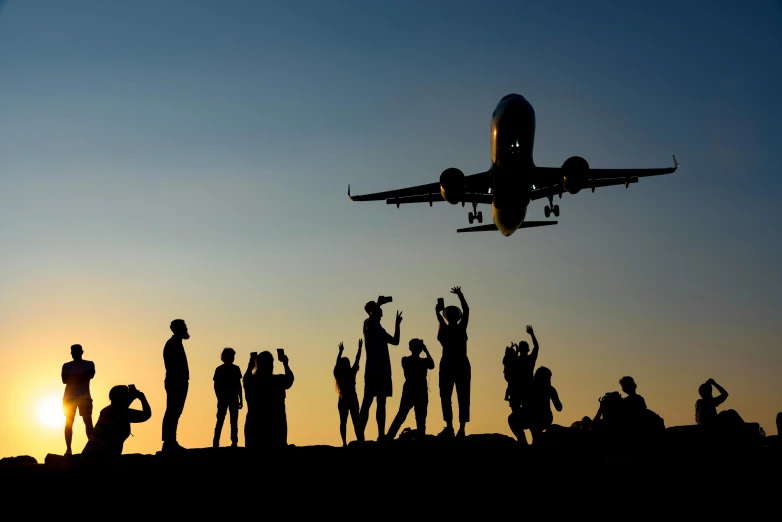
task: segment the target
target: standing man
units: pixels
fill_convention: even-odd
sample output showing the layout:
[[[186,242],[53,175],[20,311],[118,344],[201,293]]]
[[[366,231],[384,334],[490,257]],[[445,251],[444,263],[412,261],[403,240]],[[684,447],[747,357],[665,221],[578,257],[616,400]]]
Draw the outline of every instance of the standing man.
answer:
[[[189,371],[187,358],[182,341],[190,338],[185,320],[176,319],[171,322],[170,328],[173,334],[171,338],[166,342],[163,353],[166,372],[165,381],[165,388],[167,396],[165,413],[162,426],[163,452],[184,449],[177,443],[177,428],[179,419],[183,411],[188,391],[189,381]]]
[[[389,335],[380,324],[383,314],[381,306],[392,301],[391,297],[379,296],[377,303],[370,301],[365,306],[365,310],[369,317],[364,321],[363,330],[367,356],[364,393],[359,415],[360,427],[360,440],[364,441],[364,433],[373,399],[377,398],[376,418],[378,427],[378,440],[382,440],[385,435],[386,407],[386,398],[392,396],[392,376],[388,344],[396,346],[400,343],[400,324],[402,320],[401,312],[397,310],[394,335]]]
[[[66,456],[72,455],[72,438],[73,426],[77,408],[85,424],[87,439],[91,437],[93,431],[92,414],[92,402],[89,383],[95,374],[94,362],[83,360],[83,350],[81,345],[75,344],[70,348],[73,361],[63,364],[61,376],[62,381],[66,386],[63,398],[63,407],[66,419],[64,433],[66,444]]]
[[[459,416],[460,426],[457,436],[465,436],[465,426],[470,418],[470,396],[471,368],[467,355],[467,327],[469,319],[469,308],[460,287],[454,287],[450,291],[459,298],[462,310],[454,306],[444,307],[443,301],[439,300],[436,309],[436,315],[439,323],[438,340],[441,344],[443,349],[439,373],[439,385],[443,416],[446,426],[438,436],[449,437],[454,437],[452,402],[452,394],[455,386],[459,407]],[[444,311],[445,318],[440,314]]]

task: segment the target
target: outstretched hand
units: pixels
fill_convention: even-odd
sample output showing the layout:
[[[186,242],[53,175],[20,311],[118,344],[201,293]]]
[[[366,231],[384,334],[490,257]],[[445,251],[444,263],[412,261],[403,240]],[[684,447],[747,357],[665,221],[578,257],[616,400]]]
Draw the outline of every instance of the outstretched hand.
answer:
[[[339,345],[339,353],[341,354],[344,350],[344,346],[343,342],[340,342]]]
[[[451,293],[455,294],[458,296],[462,294],[461,288],[460,286],[456,286],[451,289]]]
[[[363,344],[363,339],[359,339],[358,344],[359,351],[362,348]]]
[[[402,317],[402,313],[399,311],[397,311],[396,318],[396,323],[397,325],[401,324],[403,318]]]
[[[532,326],[531,325],[527,325],[526,327],[526,331],[529,335],[534,336],[534,331]]]
[[[287,355],[285,354],[283,354],[277,357],[282,364],[287,365],[289,361],[289,360]]]
[[[509,348],[515,351],[516,352],[518,352],[519,346],[515,342],[511,342],[510,346],[509,346],[505,348]]]

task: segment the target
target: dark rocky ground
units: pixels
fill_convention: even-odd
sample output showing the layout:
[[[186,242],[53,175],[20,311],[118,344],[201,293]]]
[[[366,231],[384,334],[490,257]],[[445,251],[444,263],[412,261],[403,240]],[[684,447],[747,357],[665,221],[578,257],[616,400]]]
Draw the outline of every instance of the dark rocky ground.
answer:
[[[76,510],[84,498],[92,508],[121,504],[123,513],[176,514],[225,510],[226,516],[247,513],[286,516],[307,516],[384,519],[406,516],[492,517],[503,516],[523,517],[535,513],[549,515],[568,513],[614,518],[658,514],[716,515],[725,518],[735,509],[742,519],[773,509],[782,497],[782,449],[757,445],[726,448],[673,447],[662,445],[611,450],[592,447],[524,447],[510,437],[494,434],[442,441],[432,437],[416,443],[400,441],[382,445],[371,442],[344,448],[326,446],[292,447],[256,455],[245,448],[191,449],[172,456],[130,454],[102,466],[88,466],[79,459],[49,455],[44,463],[34,463],[20,456],[0,461],[0,481],[4,506],[33,497],[37,510]]]

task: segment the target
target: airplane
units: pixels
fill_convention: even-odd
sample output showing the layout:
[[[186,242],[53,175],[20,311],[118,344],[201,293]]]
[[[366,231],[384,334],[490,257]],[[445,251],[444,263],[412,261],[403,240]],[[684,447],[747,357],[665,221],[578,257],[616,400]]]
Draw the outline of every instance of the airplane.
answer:
[[[561,167],[538,167],[533,163],[533,151],[535,128],[535,113],[533,107],[521,94],[508,94],[501,99],[493,113],[491,123],[491,167],[486,171],[466,176],[458,168],[449,168],[442,172],[438,182],[402,189],[363,195],[351,195],[349,184],[348,195],[351,201],[371,201],[384,200],[390,204],[427,203],[446,201],[453,205],[471,203],[473,211],[468,213],[469,224],[483,221],[482,212],[477,209],[478,204],[491,204],[493,223],[460,229],[456,232],[498,231],[507,238],[518,229],[554,225],[559,221],[525,221],[530,201],[547,198],[549,203],[544,209],[545,218],[560,216],[559,205],[554,205],[554,195],[562,197],[563,193],[576,194],[587,187],[593,191],[597,188],[623,184],[627,188],[642,177],[670,174],[677,170],[679,164],[673,155],[674,166],[666,168],[630,169],[591,169],[584,158],[577,156],[569,157]]]

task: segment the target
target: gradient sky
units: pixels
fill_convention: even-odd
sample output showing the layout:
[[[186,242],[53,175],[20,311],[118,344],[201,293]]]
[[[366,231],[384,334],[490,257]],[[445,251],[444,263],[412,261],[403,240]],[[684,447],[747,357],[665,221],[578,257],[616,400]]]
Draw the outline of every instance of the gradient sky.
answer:
[[[61,397],[60,369],[75,342],[97,366],[92,391],[97,414],[113,385],[135,383],[150,399],[154,417],[133,429],[125,453],[157,451],[164,405],[162,350],[172,318],[185,318],[193,336],[186,344],[191,368],[190,394],[180,426],[180,442],[188,448],[210,445],[216,406],[211,379],[223,346],[235,347],[242,369],[250,352],[285,347],[297,379],[287,401],[291,444],[339,444],[337,400],[331,373],[338,342],[344,340],[352,358],[364,318],[363,303],[381,294],[394,296],[383,324],[391,330],[394,309],[403,310],[402,345],[392,349],[395,395],[389,402],[389,420],[396,412],[403,379],[400,362],[411,337],[423,338],[439,362],[434,304],[460,284],[472,308],[469,348],[473,371],[471,432],[509,433],[501,361],[505,345],[525,338],[524,325],[533,324],[541,342],[540,363],[549,367],[565,408],[554,421],[566,425],[597,410],[599,395],[619,389],[618,378],[633,375],[648,405],[672,425],[693,423],[697,386],[711,376],[730,391],[729,406],[774,434],[774,417],[782,408],[782,274],[779,145],[782,140],[782,4],[771,0],[744,5],[733,2],[567,2],[276,2],[41,0],[7,2],[0,12],[0,405],[4,415],[0,455],[63,453],[62,429],[42,426],[36,413],[43,400]],[[448,166],[473,174],[489,167],[489,120],[496,102],[510,91],[525,95],[537,112],[535,162],[557,167],[570,155],[583,155],[593,167],[666,167],[675,153],[682,166],[674,175],[562,198],[560,225],[503,237],[498,233],[456,235],[455,229],[467,225],[467,207],[349,203],[346,188],[362,193],[436,181]],[[442,429],[436,370],[430,377],[429,432]],[[86,443],[81,420],[76,420],[74,450]],[[531,205],[530,218],[542,219],[544,201]],[[366,435],[376,436],[373,413]]]

